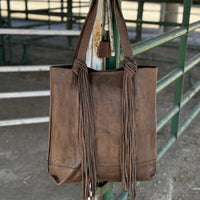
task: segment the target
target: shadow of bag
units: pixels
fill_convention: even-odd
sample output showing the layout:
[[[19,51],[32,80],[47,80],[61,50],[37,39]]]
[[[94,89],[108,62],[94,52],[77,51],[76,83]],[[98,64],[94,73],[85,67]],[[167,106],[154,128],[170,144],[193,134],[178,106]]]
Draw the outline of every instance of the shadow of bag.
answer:
[[[113,5],[124,54],[124,62],[123,67],[114,70],[98,71],[87,67],[85,63],[86,54],[97,11],[98,4],[98,0],[93,0],[91,7],[81,33],[75,54],[74,60],[72,65],[54,66],[50,68],[50,112],[49,135],[47,162],[48,173],[52,180],[58,185],[65,183],[77,182],[82,181],[82,199],[95,196],[96,184],[96,180],[115,182],[121,181],[123,185],[128,192],[129,199],[134,199],[136,192],[136,181],[144,181],[152,179],[155,176],[157,167],[156,124],[156,94],[157,68],[153,66],[137,66],[133,58],[127,30],[119,4],[117,0],[111,0]]]

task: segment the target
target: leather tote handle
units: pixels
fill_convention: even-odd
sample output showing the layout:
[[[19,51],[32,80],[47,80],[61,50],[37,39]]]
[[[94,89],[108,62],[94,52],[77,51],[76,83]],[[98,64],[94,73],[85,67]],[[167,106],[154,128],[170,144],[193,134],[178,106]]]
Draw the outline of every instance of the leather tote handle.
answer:
[[[84,23],[82,28],[81,31],[78,41],[75,51],[74,55],[74,59],[75,59],[77,58],[80,47],[81,41],[82,43],[83,33],[84,33],[86,28],[86,23],[87,25],[90,17],[91,19],[91,15],[93,15],[93,12],[97,12],[98,11],[94,11],[94,4],[96,0],[92,0],[92,2],[91,2],[89,11]],[[95,9],[97,9],[96,6]]]
[[[85,62],[86,54],[90,38],[94,24],[96,17],[98,5],[99,0],[93,0],[91,5],[90,10],[87,17],[81,32],[80,36],[76,49],[74,57],[74,59],[82,60],[80,61]],[[125,57],[129,58],[131,57],[133,61],[132,54],[132,50],[130,44],[127,28],[124,20],[123,16],[118,0],[111,0],[114,5],[114,10],[117,24],[121,42],[121,44],[124,54]]]

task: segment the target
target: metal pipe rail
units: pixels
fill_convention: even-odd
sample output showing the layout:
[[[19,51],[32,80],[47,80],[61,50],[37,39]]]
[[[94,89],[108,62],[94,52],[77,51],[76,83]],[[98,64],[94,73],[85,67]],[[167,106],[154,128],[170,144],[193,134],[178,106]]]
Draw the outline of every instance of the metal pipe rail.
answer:
[[[173,30],[169,32],[167,32],[156,37],[141,41],[131,45],[132,47],[133,54],[136,55],[140,54],[146,51],[155,47],[157,47],[165,43],[175,39],[186,34],[188,32],[190,32],[195,30],[198,28],[200,28],[200,21],[197,21],[197,22],[190,24],[188,28],[186,27],[181,27]]]
[[[167,112],[162,115],[164,116],[160,118],[157,123],[157,131],[160,131],[165,124],[176,115],[183,106],[187,103],[188,103],[191,98],[200,91],[200,81],[198,81],[189,91],[185,93],[181,101],[181,105],[180,108],[176,105],[172,106]]]
[[[80,31],[78,30],[47,30],[31,29],[24,29],[8,28],[0,28],[0,35],[37,35],[54,36],[78,36],[80,35]]]

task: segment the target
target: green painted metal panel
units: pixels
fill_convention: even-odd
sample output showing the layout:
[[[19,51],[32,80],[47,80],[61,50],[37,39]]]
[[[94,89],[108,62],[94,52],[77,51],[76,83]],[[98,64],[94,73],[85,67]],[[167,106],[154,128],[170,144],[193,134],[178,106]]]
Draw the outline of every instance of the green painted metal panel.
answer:
[[[118,31],[117,25],[114,14],[113,12],[113,26],[114,40],[115,52],[115,56],[106,59],[106,69],[114,69],[119,67],[119,63],[120,51],[120,39]]]
[[[0,62],[1,64],[5,64],[6,63],[5,54],[5,49],[4,40],[4,36],[2,35],[0,35]],[[1,13],[1,2],[0,4],[0,28],[3,27],[3,19]]]
[[[140,41],[141,40],[142,32],[142,20],[143,16],[144,2],[143,0],[138,0],[138,4],[137,15],[136,32],[136,41]]]

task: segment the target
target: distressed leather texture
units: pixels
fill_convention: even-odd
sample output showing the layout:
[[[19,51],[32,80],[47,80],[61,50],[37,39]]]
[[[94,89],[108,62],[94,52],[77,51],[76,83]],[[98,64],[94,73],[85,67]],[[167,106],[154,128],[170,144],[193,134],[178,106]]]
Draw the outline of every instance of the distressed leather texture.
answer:
[[[93,0],[88,16],[82,30],[74,57],[74,63],[71,65],[54,66],[50,68],[50,111],[49,134],[47,161],[47,167],[50,178],[58,185],[66,183],[83,181],[84,175],[84,184],[93,183],[97,180],[115,182],[122,181],[125,185],[129,182],[151,180],[155,175],[157,170],[156,105],[156,97],[157,67],[151,66],[137,66],[133,59],[127,32],[120,8],[117,0],[112,0],[120,36],[121,38],[121,43],[125,58],[124,66],[115,70],[97,71],[89,68],[84,64],[88,45],[97,10],[98,0]],[[89,139],[89,144],[93,144],[86,153],[87,145],[82,141],[82,137],[85,137],[86,132]],[[126,181],[123,174],[128,169],[128,173],[135,173],[130,180]],[[130,148],[124,144],[130,144],[134,150],[134,154],[126,155]],[[123,160],[124,157],[130,159],[130,167],[125,166]],[[123,118],[125,116],[127,110],[127,115],[133,118],[133,124]],[[89,168],[83,166],[86,162],[94,171],[86,174]],[[83,116],[90,116],[85,123]],[[83,110],[83,105],[90,105],[87,109]],[[128,125],[133,129],[126,131],[125,129]],[[132,103],[128,106],[125,100],[130,101]],[[91,126],[91,122],[93,128],[87,129],[86,125]],[[96,179],[88,179],[92,174]],[[86,199],[87,194],[83,194],[83,199]],[[129,134],[132,139],[126,139]],[[124,149],[125,155],[121,154]],[[84,130],[93,130],[88,132]],[[133,172],[129,168],[134,170]]]
[[[81,181],[81,149],[78,140],[79,101],[78,94],[77,77],[72,71],[70,66],[58,66],[50,68],[51,85],[50,124],[48,158],[48,171],[50,176],[56,184],[60,185],[65,182],[76,182]],[[118,69],[111,71],[94,71],[92,69],[89,73],[93,99],[94,100],[95,136],[97,155],[97,179],[104,181],[121,181],[120,170],[120,148],[122,133],[121,96],[122,88],[123,70]],[[156,138],[156,90],[157,68],[150,66],[138,66],[138,70],[135,76],[136,82],[135,107],[137,146],[137,181],[144,181],[152,179],[156,173],[156,161],[157,157]]]

